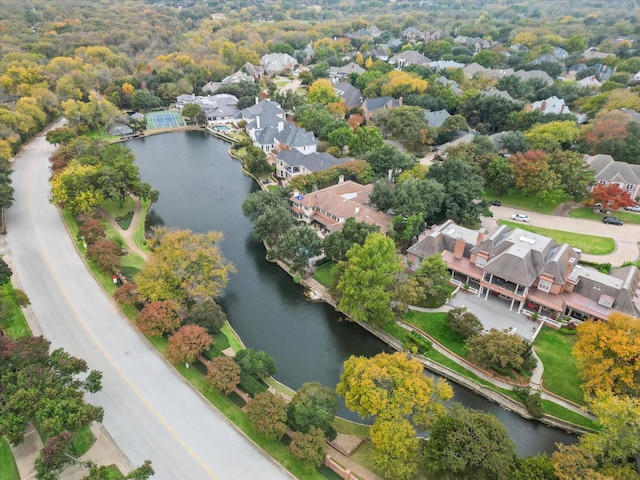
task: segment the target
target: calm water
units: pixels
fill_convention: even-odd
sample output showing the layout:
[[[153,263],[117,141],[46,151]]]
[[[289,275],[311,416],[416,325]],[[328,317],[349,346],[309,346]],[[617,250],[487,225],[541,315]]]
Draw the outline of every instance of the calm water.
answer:
[[[309,381],[318,381],[333,388],[338,382],[343,362],[351,355],[372,356],[388,349],[386,345],[354,324],[340,321],[340,315],[327,305],[310,303],[305,300],[302,288],[294,284],[289,276],[275,265],[266,261],[264,247],[252,238],[250,222],[242,215],[241,205],[248,194],[258,188],[253,180],[242,175],[240,165],[227,154],[228,145],[212,136],[199,132],[175,132],[132,141],[127,143],[136,156],[143,180],[160,192],[160,199],[153,207],[150,222],[198,232],[217,230],[225,234],[221,247],[225,256],[234,263],[237,273],[231,276],[224,295],[220,300],[233,326],[248,347],[266,351],[275,358],[277,370],[276,378],[294,389]],[[463,388],[454,385],[456,402],[494,414],[505,424],[521,455],[531,455],[543,451],[552,452],[556,442],[574,443],[575,437],[514,415]],[[354,420],[359,418],[341,404],[340,415]]]

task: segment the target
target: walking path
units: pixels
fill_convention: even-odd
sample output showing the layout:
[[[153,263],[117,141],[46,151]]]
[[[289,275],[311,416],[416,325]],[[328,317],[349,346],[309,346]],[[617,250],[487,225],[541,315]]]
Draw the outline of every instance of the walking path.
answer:
[[[129,250],[137,254],[146,261],[150,260],[147,252],[138,247],[134,237],[140,221],[142,208],[140,199],[137,197],[132,197],[135,204],[135,210],[129,226],[126,230],[122,228],[114,218],[106,213],[103,209],[99,209],[103,218],[108,221],[124,240]]]
[[[500,388],[510,390],[517,385],[511,382],[504,381],[490,372],[480,368],[454,353],[443,346],[425,332],[414,326],[402,321],[396,322],[405,328],[413,330],[419,333],[432,342],[434,349],[468,370],[480,378]],[[567,409],[587,417],[595,420],[595,418],[585,412],[581,406],[556,395],[545,390],[542,385],[542,379],[544,371],[544,367],[538,356],[533,352],[537,362],[536,366],[533,371],[528,385],[534,390],[539,391],[543,399],[552,401]],[[422,308],[412,306],[408,307],[412,310],[424,312],[442,312],[450,310],[453,307],[445,306],[434,309]]]

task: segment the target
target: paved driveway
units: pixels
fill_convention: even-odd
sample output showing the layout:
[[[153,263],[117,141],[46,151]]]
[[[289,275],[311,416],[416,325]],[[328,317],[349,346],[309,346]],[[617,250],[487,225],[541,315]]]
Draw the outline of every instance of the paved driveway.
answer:
[[[523,315],[517,313],[519,302],[515,302],[513,310],[509,311],[510,301],[492,296],[490,292],[486,301],[484,294],[479,297],[471,292],[467,293],[460,290],[450,301],[448,305],[455,307],[467,307],[469,311],[476,315],[482,323],[486,330],[490,330],[494,328],[499,330],[512,329],[516,330],[516,334],[529,341],[534,340],[533,336],[538,323],[530,320]]]
[[[105,408],[104,424],[109,433],[135,466],[151,458],[157,479],[281,479],[293,478],[234,427],[167,365],[120,313],[116,306],[95,281],[78,255],[56,209],[48,201],[49,157],[53,149],[41,135],[30,143],[15,162],[12,178],[16,193],[15,205],[5,214],[9,233],[1,241],[1,253],[12,257],[15,272],[31,301],[31,309],[46,336],[54,348],[62,347],[74,355],[85,358],[90,368],[103,371],[103,391],[89,396],[88,400]]]
[[[524,213],[530,217],[530,225],[572,232],[610,237],[616,241],[616,249],[613,253],[606,255],[593,255],[583,254],[582,258],[586,260],[601,263],[610,263],[615,266],[619,266],[628,261],[636,261],[640,255],[640,251],[637,243],[640,239],[640,225],[634,224],[626,224],[622,226],[608,225],[598,221],[545,214],[529,211],[514,209],[513,207],[503,206],[499,207],[491,206],[493,218],[482,217],[482,225],[489,230],[495,229],[497,225],[497,220],[510,220],[513,213]]]

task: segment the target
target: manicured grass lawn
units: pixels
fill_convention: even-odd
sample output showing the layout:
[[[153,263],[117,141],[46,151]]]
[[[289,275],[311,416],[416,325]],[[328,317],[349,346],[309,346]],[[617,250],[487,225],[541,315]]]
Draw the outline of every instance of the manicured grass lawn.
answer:
[[[541,202],[534,197],[526,196],[521,192],[515,192],[511,194],[499,195],[492,189],[486,189],[484,197],[488,200],[500,200],[504,205],[548,214],[552,213],[559,204],[568,201],[573,200],[569,197],[564,197],[556,202]]]
[[[136,226],[134,226],[135,230],[134,235],[134,240],[139,248],[145,250],[147,249],[146,245],[147,245],[145,234],[145,220],[148,212],[151,206],[150,200],[146,199],[141,201],[141,211],[140,220]]]
[[[2,301],[7,303],[9,315],[5,318],[0,319],[0,327],[5,330],[8,336],[12,338],[30,337],[32,333],[27,323],[21,308],[15,303],[14,290],[12,284],[9,282],[3,286],[0,294],[2,297]]]
[[[545,413],[560,419],[562,419],[583,427],[592,430],[600,430],[600,425],[592,420],[577,413],[567,409],[551,401],[546,400],[542,400],[542,406]]]
[[[330,286],[331,278],[331,271],[336,264],[333,262],[328,262],[318,267],[314,273],[313,278],[326,287]]]
[[[513,228],[519,228],[523,230],[528,231],[549,237],[556,241],[558,244],[567,243],[574,247],[580,248],[584,254],[601,255],[608,254],[614,251],[615,247],[615,243],[612,238],[583,234],[532,226],[518,222],[513,222],[500,219],[499,224],[506,224]]]
[[[5,480],[19,480],[20,478],[16,464],[8,442],[0,435],[0,479]]]
[[[86,427],[82,427],[77,430],[71,440],[70,450],[72,455],[77,458],[85,454],[91,447],[95,441],[95,438],[90,429],[87,425]]]
[[[442,312],[429,313],[413,311],[409,311],[403,317],[404,321],[417,327],[434,338],[442,345],[463,358],[466,354],[466,348],[463,339],[458,335],[449,329],[447,323],[447,314]]]
[[[546,389],[562,397],[582,405],[584,404],[584,400],[578,364],[572,354],[573,347],[577,339],[576,335],[565,335],[548,327],[543,327],[536,339],[533,346],[544,366],[543,382]]]
[[[339,417],[335,417],[332,423],[332,427],[337,431],[344,434],[354,435],[363,438],[368,438],[370,433],[370,426],[363,424],[350,421]]]
[[[126,197],[124,202],[115,202],[111,200],[107,200],[101,205],[109,215],[118,221],[121,227],[125,230],[129,228],[135,207],[135,201],[130,197]]]
[[[578,208],[570,211],[569,216],[573,218],[592,219],[601,222],[605,215],[595,212],[593,208]],[[618,218],[625,223],[640,224],[640,213],[637,213],[622,210],[618,211],[613,211],[611,216]]]
[[[237,352],[245,348],[242,342],[233,329],[228,325],[230,324],[226,324],[221,328],[221,332],[224,333],[228,340],[231,347]]]

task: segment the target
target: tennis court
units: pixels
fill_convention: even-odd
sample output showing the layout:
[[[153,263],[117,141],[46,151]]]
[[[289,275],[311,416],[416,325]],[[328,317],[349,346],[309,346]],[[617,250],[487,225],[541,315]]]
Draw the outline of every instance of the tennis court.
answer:
[[[171,128],[185,125],[179,112],[175,111],[163,111],[161,112],[151,112],[146,114],[147,129]]]

